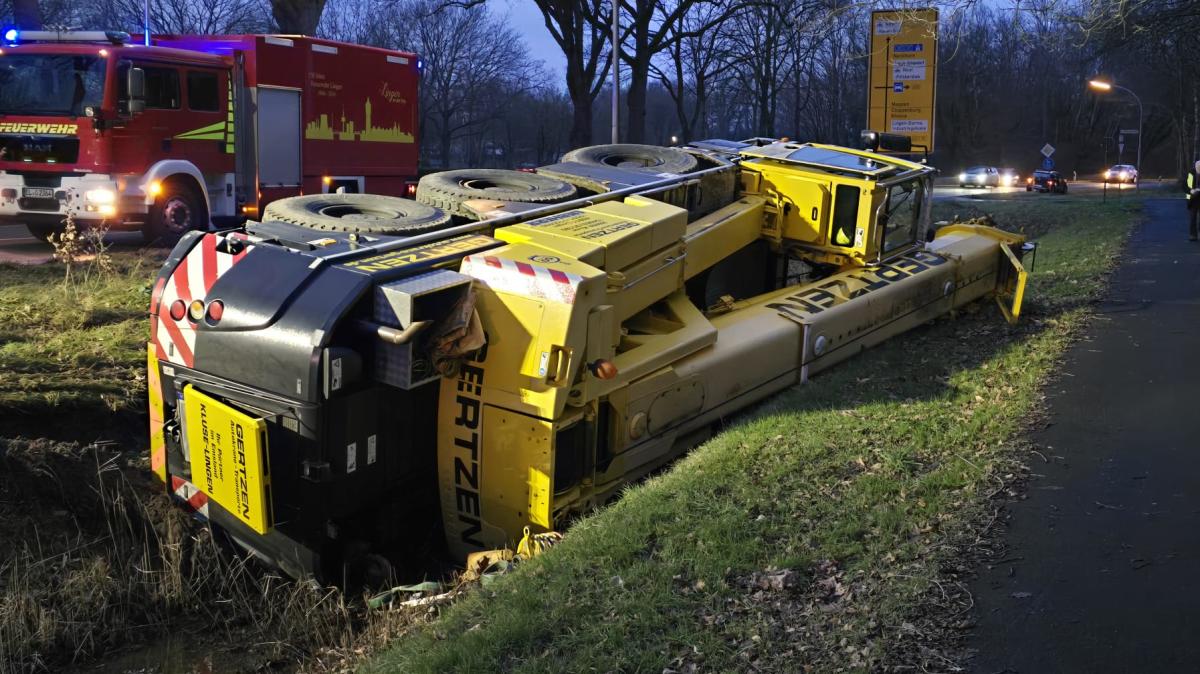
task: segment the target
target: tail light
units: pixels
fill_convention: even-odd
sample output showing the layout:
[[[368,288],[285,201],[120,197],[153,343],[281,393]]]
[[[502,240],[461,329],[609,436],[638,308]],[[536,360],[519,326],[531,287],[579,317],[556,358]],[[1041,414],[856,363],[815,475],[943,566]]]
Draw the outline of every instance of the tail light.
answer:
[[[406,187],[406,195],[411,198],[411,197],[415,197],[417,188],[417,184],[409,183]]]
[[[176,321],[182,320],[185,317],[187,310],[186,304],[181,300],[177,300],[170,306],[169,314],[172,319]]]
[[[209,325],[215,325],[220,321],[223,315],[224,303],[220,300],[214,300],[208,304],[206,314],[206,319]]]

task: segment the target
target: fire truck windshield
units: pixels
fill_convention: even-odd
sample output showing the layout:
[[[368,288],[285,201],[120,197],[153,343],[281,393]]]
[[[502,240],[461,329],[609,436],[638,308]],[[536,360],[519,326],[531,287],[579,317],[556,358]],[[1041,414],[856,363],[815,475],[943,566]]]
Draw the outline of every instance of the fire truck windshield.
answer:
[[[106,60],[96,56],[40,54],[10,54],[0,55],[0,114],[74,116],[83,115],[88,106],[99,107],[103,100]]]

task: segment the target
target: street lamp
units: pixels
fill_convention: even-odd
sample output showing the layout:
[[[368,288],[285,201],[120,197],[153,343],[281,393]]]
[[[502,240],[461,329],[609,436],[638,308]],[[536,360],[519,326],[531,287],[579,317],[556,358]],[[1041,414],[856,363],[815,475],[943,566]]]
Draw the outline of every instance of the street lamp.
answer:
[[[1122,86],[1096,79],[1088,81],[1089,86],[1094,89],[1101,92],[1107,92],[1116,89],[1124,91],[1132,96],[1137,103],[1139,111],[1138,133],[1137,170],[1139,175],[1137,183],[1140,184],[1140,173],[1142,169],[1141,161],[1142,155],[1143,121],[1143,112],[1142,103],[1139,97],[1131,90]]]

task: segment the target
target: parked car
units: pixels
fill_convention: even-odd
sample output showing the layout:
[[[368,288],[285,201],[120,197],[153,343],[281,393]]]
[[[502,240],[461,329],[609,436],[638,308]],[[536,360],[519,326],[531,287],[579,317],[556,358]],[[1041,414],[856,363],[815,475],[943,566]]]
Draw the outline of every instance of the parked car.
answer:
[[[1120,164],[1112,167],[1104,172],[1103,177],[1105,182],[1124,183],[1137,184],[1138,180],[1138,169],[1132,165]]]
[[[1020,176],[1018,170],[1011,168],[999,168],[1000,184],[1001,186],[1010,187],[1020,185]]]
[[[1026,191],[1050,192],[1062,194],[1066,194],[1068,190],[1068,181],[1057,171],[1037,170],[1026,181]]]
[[[975,166],[967,169],[963,172],[959,174],[960,187],[968,187],[972,186],[983,187],[991,186],[998,187],[1001,185],[1000,173],[997,168],[988,166]]]

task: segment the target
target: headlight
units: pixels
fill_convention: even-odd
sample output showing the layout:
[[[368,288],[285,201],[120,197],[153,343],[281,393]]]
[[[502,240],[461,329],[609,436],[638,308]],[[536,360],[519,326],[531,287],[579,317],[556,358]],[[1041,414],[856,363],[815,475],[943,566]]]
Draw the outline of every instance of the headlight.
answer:
[[[960,182],[965,182],[967,179],[967,174],[962,172],[959,176]]]
[[[95,204],[111,204],[115,202],[116,198],[116,194],[112,189],[104,188],[87,190],[84,195],[86,201]]]
[[[1112,177],[1112,173],[1111,170],[1107,170],[1104,172],[1104,176],[1106,179]]]
[[[985,177],[981,173],[980,175],[976,175],[974,179],[979,182],[983,182],[983,181]]]
[[[1119,175],[1118,177],[1123,180],[1127,179],[1128,175],[1126,172],[1122,171]]]

